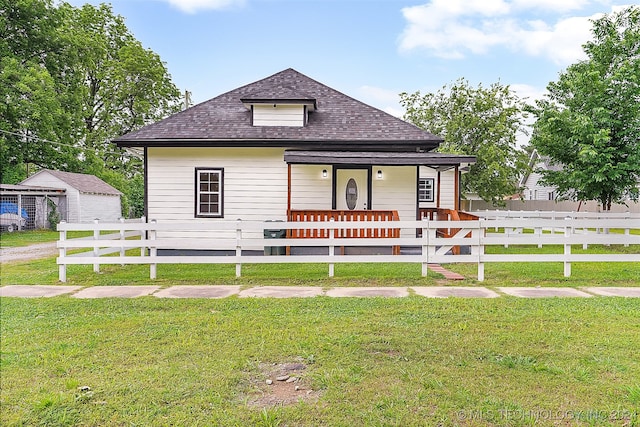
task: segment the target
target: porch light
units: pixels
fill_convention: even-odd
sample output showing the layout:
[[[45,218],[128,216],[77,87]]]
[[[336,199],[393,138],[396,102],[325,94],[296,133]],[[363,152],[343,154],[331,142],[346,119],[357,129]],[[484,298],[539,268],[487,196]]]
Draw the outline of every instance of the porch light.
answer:
[[[323,169],[322,172],[322,178],[327,178],[328,174],[328,173],[326,169]]]
[[[383,175],[382,170],[378,170],[377,173],[377,179],[382,179]]]

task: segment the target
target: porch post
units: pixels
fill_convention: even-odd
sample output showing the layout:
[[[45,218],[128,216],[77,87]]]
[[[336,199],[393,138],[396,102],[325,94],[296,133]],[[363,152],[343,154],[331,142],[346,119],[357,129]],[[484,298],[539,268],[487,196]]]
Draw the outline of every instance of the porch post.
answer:
[[[460,192],[459,170],[459,166],[457,164],[455,167],[455,180],[454,187],[455,185],[454,192],[454,210],[457,211],[459,210]]]
[[[441,184],[441,172],[438,168],[437,173],[437,195],[436,208],[440,208],[440,204]]]
[[[291,207],[291,177],[292,173],[291,168],[291,164],[288,164],[288,184],[287,205],[287,221],[291,220],[290,219]]]

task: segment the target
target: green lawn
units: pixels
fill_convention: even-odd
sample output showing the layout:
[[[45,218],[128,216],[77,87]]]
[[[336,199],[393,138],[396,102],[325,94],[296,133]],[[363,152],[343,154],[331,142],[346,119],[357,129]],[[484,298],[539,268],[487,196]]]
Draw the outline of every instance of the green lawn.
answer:
[[[397,299],[269,299],[171,300],[154,298],[87,300],[60,297],[49,299],[1,299],[2,364],[1,425],[12,426],[188,425],[193,426],[348,426],[371,425],[425,426],[639,425],[640,399],[640,303],[634,299],[610,298],[525,300],[516,298],[439,300],[416,297]],[[297,363],[299,383],[266,385],[274,369],[286,363]],[[277,404],[283,393],[292,398],[286,405]]]
[[[533,425],[640,426],[640,321],[640,300],[631,298],[522,299],[506,296],[496,299],[432,299],[415,296],[396,299],[369,298],[255,299],[228,298],[220,300],[144,298],[79,300],[67,296],[44,299],[0,298],[0,426],[132,426],[136,425],[243,426],[433,426],[529,426]],[[572,278],[562,278],[562,264],[523,263],[519,264],[487,264],[485,283],[474,281],[476,265],[454,264],[446,266],[470,278],[452,283],[433,273],[422,279],[419,265],[399,264],[367,265],[336,265],[336,278],[328,279],[325,265],[243,265],[243,277],[236,280],[234,266],[159,265],[157,281],[148,280],[148,266],[103,266],[100,274],[92,273],[92,266],[71,266],[68,273],[70,285],[175,284],[202,284],[353,286],[481,285],[486,286],[639,286],[640,266],[629,263],[574,263]],[[36,261],[2,264],[1,284],[58,284],[55,258]],[[299,367],[294,373],[299,382],[266,384],[286,364]],[[634,251],[639,248],[591,247],[589,252]],[[494,249],[517,253],[525,248]],[[538,251],[557,251],[555,247],[544,247]]]

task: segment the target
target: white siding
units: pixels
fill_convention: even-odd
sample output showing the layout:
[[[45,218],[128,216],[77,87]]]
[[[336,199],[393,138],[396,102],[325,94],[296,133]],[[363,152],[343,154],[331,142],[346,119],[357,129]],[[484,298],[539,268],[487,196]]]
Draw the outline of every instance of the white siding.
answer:
[[[286,220],[287,198],[288,187],[287,180],[287,167],[283,160],[284,148],[149,148],[148,150],[147,170],[148,188],[148,218],[160,222],[178,222],[193,221],[204,222],[221,220],[217,218],[195,218],[195,168],[224,168],[223,206],[224,220]],[[189,236],[179,233],[175,233],[184,237],[208,237],[201,234]],[[233,238],[232,232],[222,238]]]
[[[405,166],[401,167],[395,166],[374,166],[372,168],[372,209],[377,210],[397,210],[399,215],[400,220],[415,220],[417,213],[416,205],[417,201],[417,170],[415,166]],[[410,230],[402,230],[402,237],[416,235]],[[382,179],[377,179],[377,170],[382,171],[383,175]]]
[[[441,172],[440,177],[440,207],[447,209],[455,209],[455,196],[456,192],[455,185],[456,180],[455,177],[455,167],[446,171]],[[437,187],[437,181],[436,184]]]
[[[291,208],[299,210],[327,210],[332,208],[332,167],[328,165],[291,165],[291,196],[292,194]],[[327,170],[327,178],[322,176],[322,170]]]
[[[121,201],[119,196],[87,194],[80,194],[80,205],[81,209],[79,215],[80,222],[91,222],[98,218],[102,222],[116,222],[122,216],[121,207]]]
[[[300,127],[304,126],[304,112],[305,110],[303,105],[286,105],[258,104],[253,106],[253,126],[283,126]]]

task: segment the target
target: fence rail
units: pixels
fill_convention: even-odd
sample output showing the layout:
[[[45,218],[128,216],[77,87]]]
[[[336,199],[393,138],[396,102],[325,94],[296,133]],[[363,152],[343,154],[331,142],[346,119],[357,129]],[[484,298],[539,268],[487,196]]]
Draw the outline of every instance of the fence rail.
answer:
[[[60,282],[67,281],[67,265],[93,265],[94,271],[98,272],[101,264],[149,264],[151,280],[157,278],[157,264],[236,264],[236,276],[241,276],[242,264],[280,263],[328,263],[330,277],[334,276],[334,263],[421,263],[422,275],[426,276],[428,263],[473,263],[478,265],[478,281],[484,281],[484,263],[513,262],[558,262],[564,264],[564,277],[571,276],[571,262],[640,262],[640,218],[586,219],[517,219],[482,219],[466,221],[393,221],[393,229],[408,229],[417,237],[349,237],[348,230],[389,228],[389,221],[332,221],[294,222],[228,221],[171,223],[131,222],[80,224],[59,223],[60,232],[58,265]],[[274,255],[268,256],[256,253],[256,248],[285,247],[291,246],[321,249],[323,253],[316,255]],[[633,245],[626,253],[594,254],[572,253],[573,245]],[[321,237],[302,239],[256,237],[267,235],[276,226],[292,235],[297,230],[313,229],[322,230]],[[486,248],[493,246],[518,246],[524,248],[517,253],[486,254]],[[157,236],[168,231],[175,232],[195,232],[209,237],[195,238]],[[196,255],[158,255],[158,250],[176,250],[205,251]],[[92,231],[94,236],[72,239],[67,239],[67,231]],[[532,249],[527,254],[521,251],[550,245],[559,247],[558,253],[541,253]],[[369,250],[370,254],[346,255],[340,249],[345,247],[360,248],[361,252]],[[375,254],[379,247],[401,247],[401,251],[390,254]],[[441,230],[458,230],[455,234],[445,237]],[[92,249],[84,252],[69,254],[68,249]],[[598,230],[609,230],[605,235]],[[219,233],[221,238],[210,237]],[[131,249],[140,249],[133,254]],[[454,248],[465,248],[461,252]]]
[[[508,210],[481,210],[470,213],[482,219],[530,219],[535,218],[558,219],[564,219],[568,218],[575,219],[623,219],[640,218],[640,213],[628,212],[589,212],[567,211],[546,211]]]

